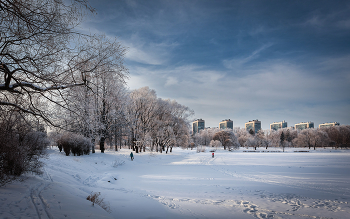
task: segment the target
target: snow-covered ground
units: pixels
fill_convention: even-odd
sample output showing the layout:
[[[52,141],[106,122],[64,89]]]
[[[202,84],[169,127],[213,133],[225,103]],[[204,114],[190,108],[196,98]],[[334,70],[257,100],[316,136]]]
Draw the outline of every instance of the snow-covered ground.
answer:
[[[0,218],[148,218],[350,218],[350,151],[342,150],[323,149],[307,152],[293,152],[301,149],[288,149],[283,153],[280,148],[257,149],[260,153],[244,148],[232,152],[220,150],[215,152],[215,159],[209,151],[198,153],[194,150],[174,149],[173,153],[163,154],[146,152],[135,155],[135,160],[131,161],[129,157],[130,150],[124,149],[118,152],[110,151],[77,157],[66,156],[54,148],[48,151],[49,155],[47,159],[43,159],[46,165],[42,176],[27,175],[26,179],[21,182],[17,181],[0,188]],[[100,197],[104,198],[105,206],[109,207],[109,213],[98,205],[92,206],[91,202],[85,199],[93,192],[100,192]]]

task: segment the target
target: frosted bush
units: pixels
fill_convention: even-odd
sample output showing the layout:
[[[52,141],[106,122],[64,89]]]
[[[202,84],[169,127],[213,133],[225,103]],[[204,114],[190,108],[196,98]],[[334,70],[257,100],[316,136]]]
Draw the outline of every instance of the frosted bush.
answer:
[[[39,158],[45,155],[45,149],[49,144],[45,133],[33,131],[33,130],[26,122],[19,118],[1,118],[0,114],[0,186],[5,184],[23,174],[23,173],[30,172],[40,174],[42,173],[41,169],[42,163]]]
[[[81,135],[76,134],[67,132],[63,134],[58,138],[57,143],[59,148],[63,148],[64,151],[67,157],[71,153],[75,156],[79,156],[84,154],[88,154],[90,153],[90,149],[92,146],[92,144],[90,140]]]

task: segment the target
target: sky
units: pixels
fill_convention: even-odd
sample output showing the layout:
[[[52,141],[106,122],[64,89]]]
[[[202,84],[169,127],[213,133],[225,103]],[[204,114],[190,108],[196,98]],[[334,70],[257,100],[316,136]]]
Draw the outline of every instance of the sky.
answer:
[[[116,37],[127,50],[125,64],[130,74],[127,86],[132,90],[147,86],[156,91],[159,98],[174,99],[181,104],[190,107],[195,113],[193,119],[204,118],[206,127],[218,127],[220,120],[233,119],[235,127],[244,127],[245,122],[256,119],[261,120],[263,129],[269,129],[269,124],[285,120],[290,127],[299,122],[313,121],[316,126],[325,122],[338,122],[342,125],[350,123],[350,1],[314,1],[244,0],[240,1],[230,0],[109,0],[90,0],[90,5],[98,12],[83,23],[82,27],[93,33],[104,33],[110,37]]]

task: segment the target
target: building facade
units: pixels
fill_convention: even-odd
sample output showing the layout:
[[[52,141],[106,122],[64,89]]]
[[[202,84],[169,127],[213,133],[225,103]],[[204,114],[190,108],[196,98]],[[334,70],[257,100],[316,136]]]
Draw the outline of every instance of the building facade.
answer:
[[[199,133],[200,130],[204,130],[205,126],[205,121],[201,119],[199,119],[195,120],[192,124],[192,131],[193,135],[197,133]]]
[[[314,128],[314,123],[312,122],[303,122],[301,123],[295,124],[295,129],[303,130],[304,129],[310,128]]]
[[[270,124],[270,130],[276,130],[284,128],[287,128],[287,123],[284,119],[282,122],[275,122]]]
[[[246,123],[245,122],[245,127],[247,131],[253,130],[256,134],[261,128],[261,121],[255,120],[251,120],[253,121],[250,121]]]
[[[229,119],[225,119],[227,120],[222,120],[219,124],[219,128],[222,129],[229,129],[227,128],[233,129],[233,121]]]
[[[319,128],[326,127],[337,126],[341,125],[337,122],[332,122],[334,123],[324,123],[319,125]]]

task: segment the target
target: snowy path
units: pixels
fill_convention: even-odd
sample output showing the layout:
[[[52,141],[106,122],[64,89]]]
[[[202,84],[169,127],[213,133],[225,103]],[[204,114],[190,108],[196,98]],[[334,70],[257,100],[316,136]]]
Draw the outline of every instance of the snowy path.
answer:
[[[135,155],[135,161],[130,161],[128,149],[117,152],[108,151],[104,154],[98,153],[87,156],[75,157],[68,157],[54,149],[49,151],[49,159],[43,160],[46,163],[43,176],[29,176],[24,182],[14,182],[0,189],[0,218],[145,218],[301,218],[347,218],[350,213],[350,152],[344,151],[301,153],[288,152],[284,153],[244,153],[243,149],[235,152],[219,151],[215,152],[215,158],[211,158],[211,153],[196,153],[196,151],[176,149],[170,154],[143,153]],[[99,192],[111,211],[107,212],[97,205],[93,206],[85,199],[92,192]]]
[[[32,189],[30,193],[30,197],[35,207],[38,218],[42,219],[46,219],[47,218],[51,219],[54,218],[50,215],[48,207],[43,198],[40,192],[48,186],[43,183],[40,183],[40,184]]]

